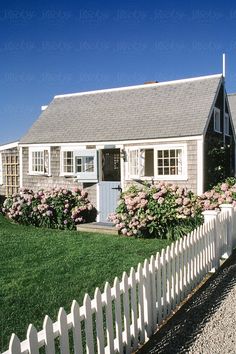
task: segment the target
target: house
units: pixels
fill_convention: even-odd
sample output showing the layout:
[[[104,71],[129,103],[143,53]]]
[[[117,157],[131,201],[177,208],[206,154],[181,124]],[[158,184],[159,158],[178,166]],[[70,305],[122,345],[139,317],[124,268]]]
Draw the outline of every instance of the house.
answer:
[[[99,211],[98,221],[106,221],[108,213],[115,210],[120,190],[131,183],[141,183],[145,181],[165,180],[186,187],[199,195],[211,184],[215,182],[215,175],[234,175],[235,165],[235,132],[233,127],[229,105],[225,90],[224,77],[220,74],[158,83],[153,83],[135,86],[61,95],[57,95],[48,106],[44,106],[40,116],[19,143],[20,175],[20,186],[35,189],[62,186],[71,188],[80,186],[88,190],[90,199]],[[222,155],[226,163],[222,163]]]
[[[18,191],[20,184],[20,178],[19,173],[20,175],[19,162],[19,155],[18,142],[8,143],[9,144],[0,145],[0,196],[7,196],[12,194]]]

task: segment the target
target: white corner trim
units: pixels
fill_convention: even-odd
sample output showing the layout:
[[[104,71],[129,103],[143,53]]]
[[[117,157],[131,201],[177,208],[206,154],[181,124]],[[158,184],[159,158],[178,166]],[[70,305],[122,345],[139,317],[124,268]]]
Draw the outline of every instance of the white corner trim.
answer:
[[[48,105],[45,105],[41,106],[41,111],[43,111],[47,109]]]
[[[24,187],[23,186],[23,151],[22,153],[23,148],[21,147],[20,146],[19,153],[19,163],[20,177],[19,175],[20,188]]]
[[[97,204],[96,208],[98,213],[97,214],[97,222],[101,221],[100,220],[100,184],[98,183],[96,184],[97,198]]]
[[[202,141],[197,141],[197,194],[200,195],[203,193],[204,172],[204,148],[203,143],[204,145],[204,141],[202,138]]]
[[[72,97],[86,95],[96,94],[110,92],[116,92],[128,90],[140,89],[153,87],[157,87],[176,84],[180,84],[190,82],[212,78],[218,78],[222,77],[222,74],[213,74],[215,75],[202,76],[191,78],[182,79],[169,81],[161,82],[150,84],[144,84],[131,86],[114,88],[89,91],[75,93],[67,94],[56,95],[55,94],[54,99],[61,98]]]

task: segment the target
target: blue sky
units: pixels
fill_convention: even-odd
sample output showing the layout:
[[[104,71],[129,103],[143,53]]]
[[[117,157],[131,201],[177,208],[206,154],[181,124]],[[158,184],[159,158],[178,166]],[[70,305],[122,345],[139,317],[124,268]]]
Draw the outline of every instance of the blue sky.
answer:
[[[26,1],[1,1],[0,14],[0,83],[1,87],[0,104],[0,144],[19,139],[30,127],[40,113],[40,107],[49,103],[54,95],[58,94],[138,84],[151,80],[163,81],[196,76],[207,75],[222,72],[222,52],[226,53],[227,68],[226,81],[228,92],[236,92],[236,4],[232,1],[154,1],[150,0],[90,1],[43,1],[38,2]]]

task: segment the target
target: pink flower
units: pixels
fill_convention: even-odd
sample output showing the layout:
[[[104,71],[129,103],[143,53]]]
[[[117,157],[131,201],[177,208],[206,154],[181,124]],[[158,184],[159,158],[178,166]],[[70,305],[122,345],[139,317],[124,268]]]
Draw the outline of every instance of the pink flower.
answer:
[[[227,191],[229,186],[228,185],[227,183],[222,183],[221,188],[222,191]]]
[[[162,198],[161,196],[158,200],[159,205],[160,204],[163,204],[164,200],[163,196]]]

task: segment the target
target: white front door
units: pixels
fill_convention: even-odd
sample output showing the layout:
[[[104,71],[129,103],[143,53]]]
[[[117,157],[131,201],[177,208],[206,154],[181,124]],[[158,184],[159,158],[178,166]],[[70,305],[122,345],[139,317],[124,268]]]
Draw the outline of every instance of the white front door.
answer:
[[[99,196],[98,205],[99,212],[98,219],[99,222],[108,222],[108,215],[113,212],[115,212],[120,195],[121,190],[120,175],[120,149],[105,149],[101,151],[101,172],[100,179],[98,187],[99,188],[98,195]]]
[[[113,212],[115,212],[119,198],[120,198],[120,181],[116,182],[112,181],[101,181],[98,186],[99,190],[99,219],[98,217],[99,222],[109,222],[108,219],[108,215]]]

